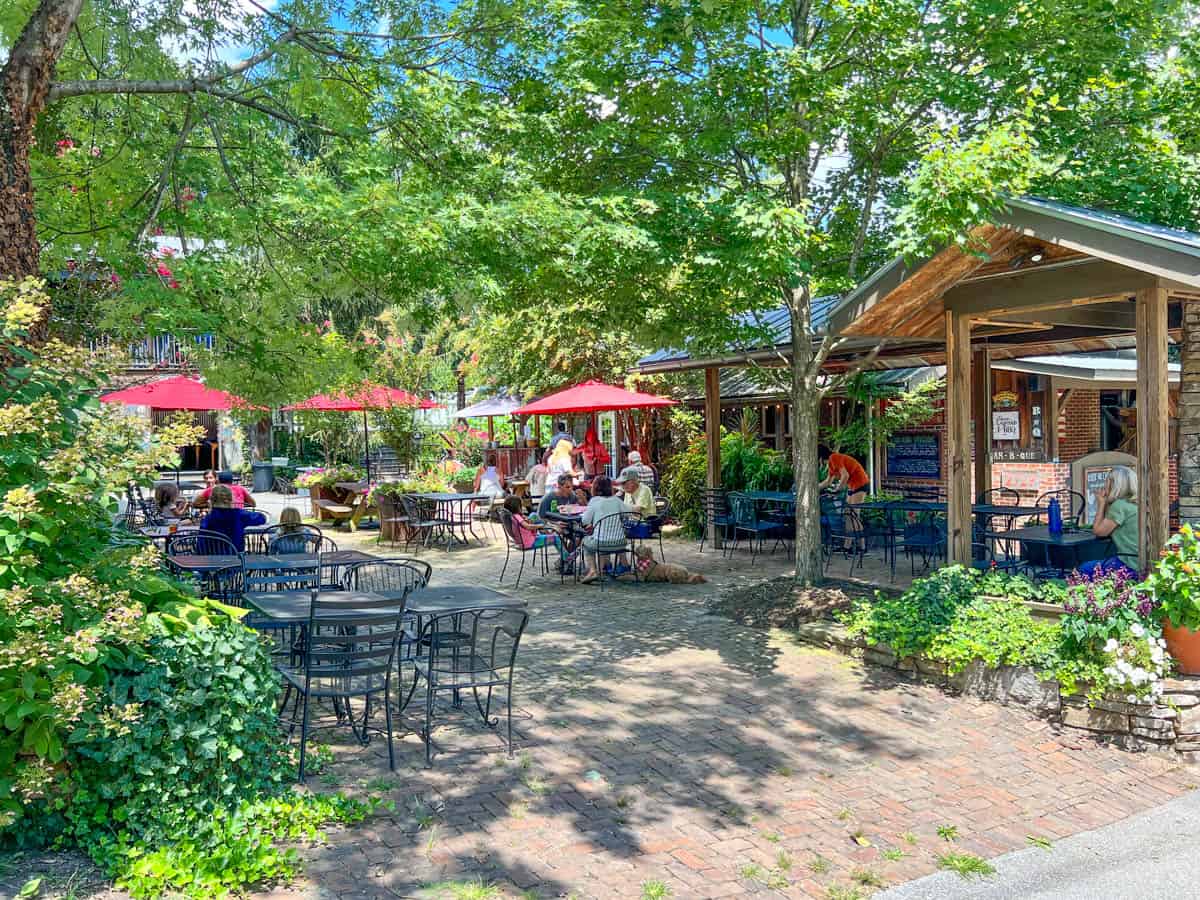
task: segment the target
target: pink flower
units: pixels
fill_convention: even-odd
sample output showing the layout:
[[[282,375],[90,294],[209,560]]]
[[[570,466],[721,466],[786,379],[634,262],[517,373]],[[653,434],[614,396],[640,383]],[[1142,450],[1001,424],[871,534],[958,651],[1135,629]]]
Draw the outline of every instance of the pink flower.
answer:
[[[173,247],[163,247],[160,252],[161,252],[162,256],[170,258],[174,256],[176,252]]]
[[[77,195],[80,191],[79,186],[72,184],[67,186],[69,192],[73,195]]]
[[[179,288],[180,284],[178,281],[172,278],[167,283],[169,288],[175,289]]]
[[[101,150],[98,146],[94,146],[89,150],[90,154],[93,158],[97,158],[101,156]]]
[[[56,156],[61,157],[75,147],[73,140],[69,138],[65,138],[56,142]]]
[[[115,273],[110,273],[109,279],[112,284],[117,287],[121,287],[121,280],[119,276]]]
[[[173,273],[165,264],[159,263],[156,267],[157,274],[165,278],[167,277],[171,277]]]
[[[332,322],[330,319],[326,319],[322,324],[322,328],[327,330],[332,328]]]

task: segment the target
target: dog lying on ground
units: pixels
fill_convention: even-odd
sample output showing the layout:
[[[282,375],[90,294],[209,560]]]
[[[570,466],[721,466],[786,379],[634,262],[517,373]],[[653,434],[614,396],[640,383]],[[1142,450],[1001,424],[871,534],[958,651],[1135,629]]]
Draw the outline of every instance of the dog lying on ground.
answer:
[[[654,559],[651,548],[643,546],[636,550],[638,575],[641,581],[677,584],[698,584],[707,582],[704,576],[698,573],[691,573],[682,565],[659,562]]]

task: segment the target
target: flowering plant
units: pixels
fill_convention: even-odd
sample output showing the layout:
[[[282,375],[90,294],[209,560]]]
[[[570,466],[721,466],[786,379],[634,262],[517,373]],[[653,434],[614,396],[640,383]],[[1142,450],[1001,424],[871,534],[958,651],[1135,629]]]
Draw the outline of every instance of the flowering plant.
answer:
[[[1137,623],[1133,623],[1128,632],[1120,637],[1109,638],[1103,647],[1104,663],[1103,673],[1108,690],[1120,694],[1128,703],[1148,699],[1157,700],[1163,692],[1163,681],[1170,672],[1171,660],[1165,649],[1165,641]]]
[[[1136,625],[1148,628],[1157,635],[1153,600],[1124,569],[1099,569],[1090,575],[1073,574],[1068,580],[1067,594],[1063,606],[1066,613],[1062,621],[1064,649],[1072,655],[1095,655],[1112,638],[1120,639]]]
[[[340,482],[354,482],[361,481],[365,476],[364,470],[349,466],[341,466],[339,467],[321,467],[301,474],[295,481],[297,486],[310,489],[314,487],[331,487]]]
[[[1144,585],[1148,600],[1155,608],[1156,615],[1167,621],[1173,627],[1181,627],[1200,631],[1200,542],[1190,525],[1185,524],[1169,541],[1156,565],[1151,568]]]

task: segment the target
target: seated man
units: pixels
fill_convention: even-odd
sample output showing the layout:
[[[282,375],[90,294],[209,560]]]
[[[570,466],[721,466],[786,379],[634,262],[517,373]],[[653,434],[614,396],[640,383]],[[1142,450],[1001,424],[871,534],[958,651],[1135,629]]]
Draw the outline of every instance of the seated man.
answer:
[[[558,507],[562,505],[569,505],[575,503],[576,499],[573,482],[573,477],[569,474],[562,474],[558,478],[553,491],[546,492],[539,504],[537,512],[540,518],[545,519],[547,515],[556,512]]]
[[[228,485],[218,484],[211,492],[212,510],[200,523],[202,529],[220,533],[229,538],[239,552],[245,552],[244,529],[252,525],[267,525],[267,518],[262,512],[233,507],[233,494]]]
[[[233,508],[255,507],[256,503],[252,495],[246,488],[234,483],[234,476],[231,471],[225,470],[217,474],[218,484],[229,487],[231,491]],[[193,507],[200,508],[207,508],[210,504],[213,487],[209,487],[199,493],[192,502]]]
[[[636,450],[631,450],[627,455],[627,464],[626,468],[632,468],[637,470],[639,481],[653,492],[657,482],[657,476],[654,469],[650,466],[643,464],[640,452]]]
[[[647,520],[653,518],[656,514],[656,508],[653,494],[649,487],[641,483],[638,470],[632,465],[622,470],[616,481],[624,496],[624,501]]]

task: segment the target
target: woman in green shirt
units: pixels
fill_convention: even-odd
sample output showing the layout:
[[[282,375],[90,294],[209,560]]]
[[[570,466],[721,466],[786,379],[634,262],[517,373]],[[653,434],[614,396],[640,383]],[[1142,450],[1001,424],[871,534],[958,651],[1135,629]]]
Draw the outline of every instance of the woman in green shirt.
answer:
[[[1091,575],[1097,570],[1110,571],[1124,568],[1132,577],[1137,575],[1139,533],[1138,529],[1137,480],[1136,474],[1129,467],[1117,466],[1112,469],[1104,486],[1097,495],[1097,507],[1092,529],[1097,537],[1111,539],[1116,555],[1104,559],[1090,561],[1080,566],[1080,574]]]

